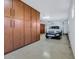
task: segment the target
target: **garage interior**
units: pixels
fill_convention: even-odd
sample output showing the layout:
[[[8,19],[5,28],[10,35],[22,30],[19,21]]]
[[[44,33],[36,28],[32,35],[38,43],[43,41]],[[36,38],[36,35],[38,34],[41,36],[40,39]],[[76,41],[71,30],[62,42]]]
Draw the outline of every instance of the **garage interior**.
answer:
[[[74,58],[75,52],[75,24],[74,7],[75,9],[74,4],[74,0],[4,0],[4,56],[5,54],[4,59],[76,59]],[[57,35],[55,34],[59,34],[59,36],[57,36],[61,38],[56,38],[53,37]],[[56,32],[61,32],[61,36],[59,33]]]

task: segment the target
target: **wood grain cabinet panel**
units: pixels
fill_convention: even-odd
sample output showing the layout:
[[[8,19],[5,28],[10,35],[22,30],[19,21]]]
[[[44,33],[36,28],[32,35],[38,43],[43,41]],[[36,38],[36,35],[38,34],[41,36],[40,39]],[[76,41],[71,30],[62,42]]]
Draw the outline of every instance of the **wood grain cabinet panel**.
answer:
[[[32,24],[32,27],[31,25],[32,31],[32,42],[35,42],[37,38],[36,37],[36,33],[37,35],[36,30],[37,30],[36,25],[37,25],[36,22],[37,17],[36,14],[36,10],[32,9],[31,8],[32,12],[31,10],[32,16],[31,15],[32,22],[31,20]]]
[[[9,52],[13,50],[13,46],[12,33],[13,29],[12,28],[12,18],[10,17],[12,17],[11,13],[12,5],[12,0],[4,0],[4,53],[5,53]]]
[[[11,13],[12,5],[12,0],[4,0],[4,16],[11,17]]]
[[[45,33],[45,24],[40,24],[40,33],[43,34]]]
[[[13,16],[13,20],[14,26],[13,24],[14,30],[13,35],[14,33],[13,37],[14,36],[13,38],[14,42],[14,49],[16,49],[20,47],[24,46],[24,22],[23,24],[24,20],[24,5],[21,1],[17,0],[13,0],[13,8],[14,12]]]
[[[13,46],[12,33],[11,20],[11,18],[7,17],[5,17],[4,20],[4,51],[5,53],[9,52],[13,50]]]
[[[31,44],[31,8],[27,5],[25,3],[25,18],[24,16],[25,20],[24,22],[25,28],[24,26],[25,30],[25,34],[24,32],[25,36],[25,45],[29,44],[30,42]]]
[[[40,14],[41,13],[37,12],[37,26],[36,24],[37,28],[37,40],[40,40]]]
[[[32,43],[40,39],[40,22],[39,17],[40,19],[40,13],[31,7],[24,3],[19,0],[4,0],[4,19],[5,17],[4,22],[4,52],[7,53],[19,48],[31,43]]]

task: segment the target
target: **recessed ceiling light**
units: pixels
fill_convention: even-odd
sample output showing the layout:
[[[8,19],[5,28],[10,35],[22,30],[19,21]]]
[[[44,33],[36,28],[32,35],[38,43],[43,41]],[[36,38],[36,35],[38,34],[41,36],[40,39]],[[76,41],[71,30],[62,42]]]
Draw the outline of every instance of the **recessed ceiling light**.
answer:
[[[41,17],[44,19],[50,19],[50,16],[43,16],[45,17]]]

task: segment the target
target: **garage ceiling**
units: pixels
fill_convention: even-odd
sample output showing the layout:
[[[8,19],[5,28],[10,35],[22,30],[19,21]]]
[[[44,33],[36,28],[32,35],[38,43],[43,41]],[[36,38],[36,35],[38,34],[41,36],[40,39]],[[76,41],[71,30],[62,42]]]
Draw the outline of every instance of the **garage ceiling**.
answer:
[[[71,3],[71,0],[22,0],[22,1],[36,9],[40,12],[41,16],[40,17],[42,18],[39,18],[43,21],[47,21],[58,20],[64,20],[68,18],[68,15]]]

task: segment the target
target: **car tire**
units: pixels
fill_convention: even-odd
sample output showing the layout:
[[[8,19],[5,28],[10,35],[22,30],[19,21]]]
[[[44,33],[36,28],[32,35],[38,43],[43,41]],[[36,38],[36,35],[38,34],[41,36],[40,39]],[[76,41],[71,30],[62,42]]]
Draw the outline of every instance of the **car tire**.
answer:
[[[61,39],[61,35],[60,37],[57,38],[60,39]]]
[[[46,37],[47,38],[48,38],[47,34]]]

